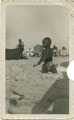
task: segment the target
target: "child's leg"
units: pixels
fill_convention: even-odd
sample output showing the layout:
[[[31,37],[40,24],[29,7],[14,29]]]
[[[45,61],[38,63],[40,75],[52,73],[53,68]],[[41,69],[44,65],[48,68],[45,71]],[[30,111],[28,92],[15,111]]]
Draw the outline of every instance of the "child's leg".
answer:
[[[42,73],[47,73],[48,71],[47,65],[44,63],[42,66]]]
[[[53,64],[50,68],[50,70],[49,71],[53,73],[57,73],[57,71],[55,65]]]

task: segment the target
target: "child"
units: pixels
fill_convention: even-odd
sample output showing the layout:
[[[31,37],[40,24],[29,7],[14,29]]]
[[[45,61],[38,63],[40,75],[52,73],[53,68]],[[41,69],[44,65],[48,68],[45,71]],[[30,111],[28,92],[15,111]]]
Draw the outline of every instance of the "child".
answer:
[[[51,39],[49,37],[45,37],[47,38],[44,38],[42,42],[43,44],[44,49],[42,53],[42,55],[39,61],[35,66],[34,64],[34,67],[41,64],[41,62],[44,62],[42,66],[42,73],[48,73],[49,71],[53,73],[57,73],[57,71],[52,61],[53,59],[53,50],[54,49],[50,48],[51,44]]]

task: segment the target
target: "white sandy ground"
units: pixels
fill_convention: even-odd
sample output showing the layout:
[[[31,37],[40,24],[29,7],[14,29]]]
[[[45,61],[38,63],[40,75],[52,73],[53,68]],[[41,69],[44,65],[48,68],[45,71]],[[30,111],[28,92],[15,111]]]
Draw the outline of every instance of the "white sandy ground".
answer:
[[[8,113],[9,110],[9,113],[18,114],[30,114],[32,110],[32,109],[36,103],[40,101],[40,100],[47,91],[54,83],[57,80],[61,80],[63,77],[62,70],[66,71],[66,68],[65,68],[58,66],[57,71],[58,69],[58,73],[53,75],[52,73],[42,74],[41,71],[41,65],[34,68],[33,69],[33,64],[38,63],[36,62],[40,59],[38,58],[31,58],[27,60],[14,60],[6,61],[6,112]],[[54,61],[54,63],[59,65],[62,62],[68,61],[68,58],[56,58]],[[18,103],[14,105],[11,101],[12,100],[16,100],[17,102]],[[52,109],[52,105],[50,109],[51,112]],[[20,100],[18,99],[21,98]]]

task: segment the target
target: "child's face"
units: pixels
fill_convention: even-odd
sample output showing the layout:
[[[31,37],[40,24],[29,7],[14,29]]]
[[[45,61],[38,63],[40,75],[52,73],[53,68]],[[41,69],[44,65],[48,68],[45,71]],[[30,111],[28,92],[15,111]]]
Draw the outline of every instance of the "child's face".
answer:
[[[43,47],[46,48],[49,46],[50,48],[50,46],[47,40],[43,41]]]
[[[43,47],[46,48],[47,47],[46,43],[43,43]]]

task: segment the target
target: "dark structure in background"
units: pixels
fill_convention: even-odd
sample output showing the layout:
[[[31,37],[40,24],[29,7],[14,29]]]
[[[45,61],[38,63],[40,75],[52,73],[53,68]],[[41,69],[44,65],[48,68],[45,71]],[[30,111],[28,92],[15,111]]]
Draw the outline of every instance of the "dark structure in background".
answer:
[[[24,55],[23,57],[24,45],[24,44],[22,40],[21,39],[17,40],[19,41],[17,48],[13,49],[6,49],[6,60],[19,59],[23,59]]]
[[[21,52],[20,48],[15,48],[17,49],[6,49],[6,60],[7,60],[20,59],[20,56]]]
[[[21,59],[21,49],[19,48],[15,48],[17,49],[6,49],[5,52],[6,52],[5,56],[6,54],[5,59],[8,60],[16,60],[23,59],[27,59],[27,58],[24,54]]]

